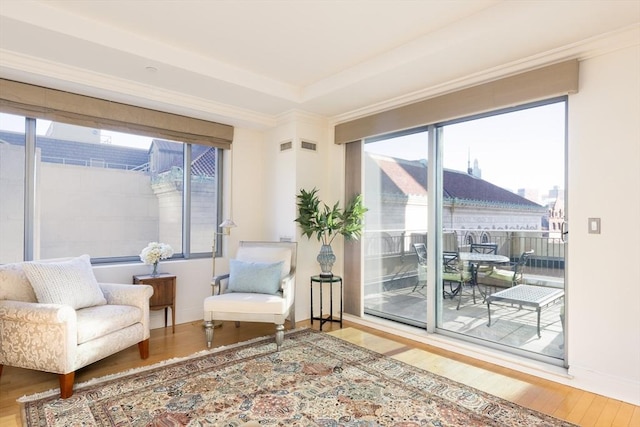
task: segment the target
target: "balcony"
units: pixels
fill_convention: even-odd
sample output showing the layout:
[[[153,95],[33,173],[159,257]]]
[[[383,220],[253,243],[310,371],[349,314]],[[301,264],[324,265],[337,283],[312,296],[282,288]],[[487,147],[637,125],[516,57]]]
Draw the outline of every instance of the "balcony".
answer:
[[[510,304],[491,304],[491,326],[488,326],[488,309],[479,290],[488,291],[481,286],[476,288],[476,302],[473,301],[472,287],[464,286],[462,295],[446,296],[442,301],[441,328],[451,332],[556,358],[562,359],[564,351],[563,323],[560,316],[564,306],[564,298],[542,308],[540,318],[540,338],[537,332],[537,314],[535,310]],[[427,321],[427,287],[418,282],[417,257],[412,248],[413,243],[426,243],[426,232],[400,230],[381,233],[369,233],[362,237],[365,254],[365,313],[424,328]],[[524,250],[534,249],[534,255],[528,262],[524,271],[524,284],[564,289],[564,244],[559,237],[551,237],[544,231],[504,231],[446,230],[443,234],[443,250],[458,250],[462,252],[469,250],[470,236],[482,238],[484,242],[498,244],[498,253],[515,261]],[[448,284],[445,291],[450,291]]]

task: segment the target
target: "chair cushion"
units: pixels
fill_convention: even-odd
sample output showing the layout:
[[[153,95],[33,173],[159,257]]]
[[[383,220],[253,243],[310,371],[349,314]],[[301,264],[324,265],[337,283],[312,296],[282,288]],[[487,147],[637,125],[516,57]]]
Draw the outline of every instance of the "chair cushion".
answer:
[[[76,311],[77,319],[77,343],[81,344],[106,335],[112,332],[120,330],[137,323],[142,322],[142,310],[138,307],[127,305],[109,305],[90,306]]]
[[[9,300],[36,303],[37,299],[32,286],[27,277],[22,267],[23,263],[14,263],[10,264],[0,265],[0,300]]]
[[[92,269],[89,255],[84,255],[66,261],[54,262],[43,262],[33,261],[24,263],[23,268],[27,277],[31,283],[38,302],[42,303],[61,304],[68,305],[75,309],[106,304],[106,300],[99,286]]]
[[[273,262],[263,262],[243,261],[235,259],[230,259],[230,269],[228,287],[228,291],[233,292],[270,294],[277,294],[280,289],[280,283],[283,261]]]
[[[236,259],[242,261],[248,261],[268,263],[283,261],[280,279],[288,275],[291,269],[291,252],[290,248],[261,246],[242,246],[238,248],[236,255]]]
[[[444,272],[442,273],[442,277],[443,281],[451,282],[465,282],[470,281],[472,277],[470,273],[466,270],[461,273],[462,272]]]
[[[509,281],[509,282],[513,281],[514,276],[514,272],[509,270],[500,269],[494,268],[488,275],[488,277],[493,279],[500,280]]]
[[[285,312],[287,308],[287,300],[278,295],[238,293],[229,293],[220,295],[210,296],[204,299],[204,311],[231,313],[277,314],[281,314]]]

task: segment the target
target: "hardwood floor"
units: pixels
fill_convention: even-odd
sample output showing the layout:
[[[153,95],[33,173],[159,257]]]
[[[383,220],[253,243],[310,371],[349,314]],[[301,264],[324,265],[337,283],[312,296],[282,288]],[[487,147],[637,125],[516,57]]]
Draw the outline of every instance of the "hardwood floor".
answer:
[[[493,394],[516,403],[583,426],[640,426],[640,407],[514,371],[358,325],[345,322],[343,330],[336,324],[325,324],[324,331],[353,343],[373,350]],[[150,357],[142,361],[135,346],[79,370],[76,375],[76,383],[177,357],[185,356],[206,349],[202,321],[176,325],[175,334],[171,334],[171,327],[151,330]],[[58,387],[58,375],[5,366],[0,377],[0,425],[4,427],[21,426],[20,407],[16,400],[20,397]],[[274,329],[272,324],[244,323],[237,329],[232,322],[228,322],[222,327],[215,330],[214,346],[220,346],[272,334]],[[298,323],[297,327],[309,327],[309,321]],[[312,327],[319,328],[316,321]]]

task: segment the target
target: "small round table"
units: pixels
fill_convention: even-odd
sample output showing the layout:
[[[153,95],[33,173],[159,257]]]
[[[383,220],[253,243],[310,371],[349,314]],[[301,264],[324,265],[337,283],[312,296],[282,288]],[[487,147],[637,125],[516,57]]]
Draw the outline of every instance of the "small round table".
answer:
[[[343,321],[343,281],[341,277],[336,275],[330,276],[323,276],[318,275],[314,276],[311,276],[310,286],[311,294],[311,323],[313,326],[313,320],[320,320],[320,332],[325,322],[339,322],[342,329]],[[333,283],[340,283],[340,315],[339,319],[333,317]],[[320,312],[319,316],[314,317],[313,312],[313,286],[317,282],[320,286]],[[323,288],[325,283],[328,283],[330,287],[330,314],[326,317],[323,316]]]

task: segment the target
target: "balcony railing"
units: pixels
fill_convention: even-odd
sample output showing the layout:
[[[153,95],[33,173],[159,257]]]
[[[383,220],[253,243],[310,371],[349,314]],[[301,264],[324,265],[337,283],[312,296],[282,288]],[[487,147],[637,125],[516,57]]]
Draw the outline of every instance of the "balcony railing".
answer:
[[[469,251],[470,243],[492,243],[498,245],[498,254],[503,255],[514,261],[518,259],[524,251],[534,249],[534,254],[527,263],[527,274],[556,278],[564,277],[565,244],[559,236],[553,236],[550,232],[542,230],[486,230],[444,229],[443,234],[443,250],[456,251]],[[363,236],[363,246],[365,261],[383,260],[383,264],[390,264],[379,272],[383,276],[393,275],[398,263],[405,264],[413,259],[417,259],[412,247],[413,243],[427,243],[427,232],[423,230],[386,230],[382,231],[366,231]],[[405,265],[404,269],[405,275],[411,271]]]

